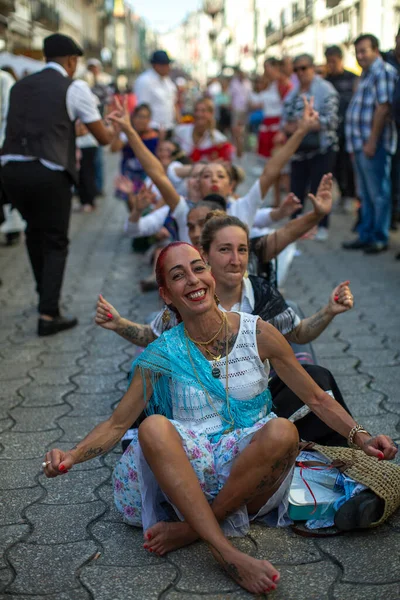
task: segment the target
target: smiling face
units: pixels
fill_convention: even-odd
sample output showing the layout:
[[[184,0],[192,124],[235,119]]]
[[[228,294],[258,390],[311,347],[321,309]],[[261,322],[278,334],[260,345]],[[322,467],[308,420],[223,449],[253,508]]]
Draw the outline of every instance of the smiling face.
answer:
[[[131,119],[133,128],[139,133],[142,133],[148,130],[151,118],[150,112],[147,108],[143,107],[134,114]]]
[[[219,194],[225,198],[232,193],[232,183],[225,167],[218,163],[210,163],[204,167],[200,175],[200,193],[202,198],[210,194]]]
[[[217,231],[211,244],[208,253],[205,257],[210,265],[214,276],[218,284],[226,287],[236,288],[242,281],[243,277],[248,265],[249,250],[248,249],[248,238],[246,233],[241,227],[235,226],[228,226]]]
[[[162,298],[167,305],[173,305],[179,312],[183,320],[195,314],[202,314],[214,306],[215,282],[210,270],[196,249],[187,244],[182,244],[169,249],[163,265],[164,284],[159,290]]]
[[[370,39],[364,39],[355,45],[356,58],[358,63],[363,70],[368,69],[379,56],[379,48],[373,48]]]
[[[214,109],[212,104],[205,101],[199,101],[195,106],[194,114],[194,118],[195,126],[198,126],[200,128],[208,128],[211,126],[213,119]]]
[[[172,154],[175,150],[174,144],[169,141],[163,141],[158,144],[156,153],[159,160],[164,167],[165,168],[171,163],[172,159]]]

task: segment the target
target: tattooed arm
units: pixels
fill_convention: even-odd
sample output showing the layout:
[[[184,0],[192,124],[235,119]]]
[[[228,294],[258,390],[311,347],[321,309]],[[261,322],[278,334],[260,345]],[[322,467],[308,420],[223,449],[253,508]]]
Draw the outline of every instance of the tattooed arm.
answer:
[[[140,324],[134,323],[122,317],[115,308],[100,295],[97,303],[95,320],[96,324],[104,328],[115,332],[119,335],[133,344],[143,347],[147,347],[156,337],[152,330],[150,325]]]
[[[70,450],[66,452],[56,448],[47,453],[45,460],[49,463],[44,470],[47,477],[55,477],[68,471],[74,465],[94,458],[108,452],[120,440],[131,424],[139,416],[152,392],[151,380],[146,381],[146,400],[144,396],[142,377],[140,373],[136,371],[128,389],[110,418],[96,426],[85,438]]]
[[[327,327],[334,317],[349,310],[353,307],[353,296],[349,287],[349,281],[345,281],[336,286],[331,294],[327,305],[322,309],[312,316],[302,320],[294,330],[285,336],[288,341],[299,344],[306,344],[316,339]]]

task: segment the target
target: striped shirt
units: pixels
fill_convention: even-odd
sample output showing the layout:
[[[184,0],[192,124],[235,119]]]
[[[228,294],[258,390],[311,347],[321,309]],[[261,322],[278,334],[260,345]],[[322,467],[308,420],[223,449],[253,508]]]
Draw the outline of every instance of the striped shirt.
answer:
[[[361,151],[371,134],[374,114],[378,105],[392,102],[395,85],[398,77],[396,70],[390,65],[378,57],[367,70],[363,71],[356,91],[347,110],[345,127],[347,151],[351,153]],[[381,137],[385,150],[392,155],[396,152],[397,136],[394,121],[390,118],[385,125]]]

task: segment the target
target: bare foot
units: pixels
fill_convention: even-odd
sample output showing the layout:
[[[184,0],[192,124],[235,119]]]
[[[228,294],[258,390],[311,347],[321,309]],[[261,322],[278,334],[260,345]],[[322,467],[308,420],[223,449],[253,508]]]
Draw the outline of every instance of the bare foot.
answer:
[[[190,544],[197,540],[198,536],[186,522],[174,522],[170,523],[166,522],[159,522],[147,530],[144,534],[144,548],[161,556],[169,552],[173,551]]]
[[[222,551],[210,546],[212,554],[230,576],[242,587],[251,593],[257,594],[264,593],[275,590],[280,577],[279,573],[270,562],[253,558],[231,546]]]

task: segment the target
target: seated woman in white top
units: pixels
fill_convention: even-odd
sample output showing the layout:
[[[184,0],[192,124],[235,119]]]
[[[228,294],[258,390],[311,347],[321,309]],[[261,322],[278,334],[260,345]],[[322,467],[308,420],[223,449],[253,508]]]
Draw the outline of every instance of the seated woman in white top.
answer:
[[[174,138],[179,144],[184,152],[195,162],[202,160],[212,161],[217,159],[232,160],[233,151],[233,147],[229,142],[226,136],[216,129],[215,124],[214,110],[214,105],[211,99],[207,98],[203,98],[196,102],[194,110],[194,123],[178,125],[174,130]]]
[[[276,515],[275,524],[281,524],[286,514],[286,502],[298,449],[298,433],[291,421],[277,418],[273,412],[268,383],[269,360],[283,381],[328,425],[357,445],[367,455],[387,460],[395,458],[397,447],[386,435],[371,436],[328,394],[317,385],[297,362],[289,346],[278,331],[255,316],[237,312],[223,313],[217,306],[215,300],[215,282],[209,269],[195,248],[178,242],[165,248],[157,263],[157,279],[163,300],[179,314],[182,323],[164,334],[143,352],[134,363],[130,387],[111,416],[97,426],[81,441],[68,451],[56,448],[45,454],[44,473],[49,478],[68,472],[75,465],[110,451],[145,407],[152,413],[158,406],[162,414],[152,414],[140,426],[138,433],[116,466],[113,477],[115,503],[127,522],[144,529],[144,548],[159,555],[200,539],[204,541],[215,559],[237,583],[251,593],[258,594],[275,590],[281,574],[267,559],[259,560],[236,549],[227,538],[233,531],[240,535],[246,534],[251,521],[263,515]],[[179,522],[165,522],[170,511]]]

